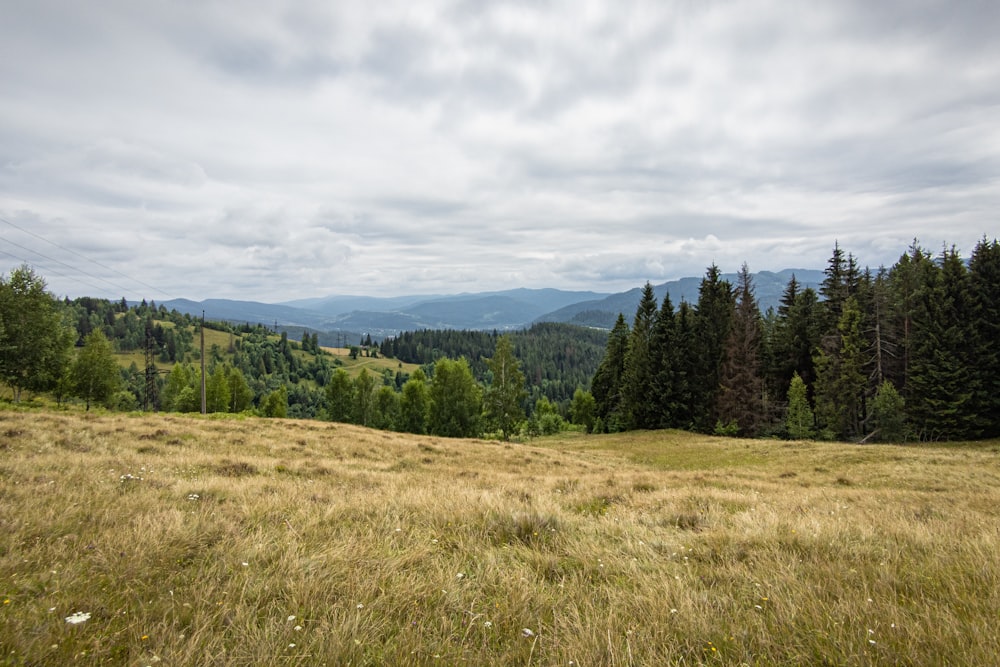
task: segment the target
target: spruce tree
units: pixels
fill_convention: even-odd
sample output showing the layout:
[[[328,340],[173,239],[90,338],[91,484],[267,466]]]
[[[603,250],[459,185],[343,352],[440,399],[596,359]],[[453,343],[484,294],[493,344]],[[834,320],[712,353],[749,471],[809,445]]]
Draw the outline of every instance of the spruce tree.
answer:
[[[613,432],[623,430],[624,420],[622,413],[622,379],[630,332],[621,312],[609,336],[604,356],[595,374],[591,384],[596,405],[597,415],[606,431]]]
[[[969,317],[973,326],[972,356],[973,362],[969,372],[976,377],[972,409],[978,417],[982,436],[990,438],[1000,437],[1000,243],[995,239],[990,243],[984,238],[976,246],[972,254],[969,266],[970,308]]]
[[[923,301],[921,297],[926,290],[930,275],[937,270],[928,253],[914,240],[910,247],[890,270],[888,276],[890,304],[890,320],[892,328],[897,332],[897,356],[891,372],[886,374],[905,398],[910,396],[910,369],[914,346],[914,318],[918,317]]]
[[[761,318],[754,291],[753,282],[747,264],[743,264],[737,278],[736,303],[729,334],[724,345],[724,358],[720,372],[719,419],[723,425],[735,424],[739,435],[747,437],[755,435],[763,418],[763,382],[760,370],[761,334]]]
[[[658,427],[658,417],[653,396],[652,353],[652,339],[657,313],[657,304],[652,286],[648,281],[644,286],[628,341],[624,360],[622,381],[622,403],[626,429],[646,429]]]
[[[651,405],[656,428],[672,428],[677,426],[676,414],[676,405],[678,400],[676,382],[677,372],[675,355],[677,351],[675,312],[669,294],[665,293],[654,324],[650,345],[651,394],[649,400]]]
[[[878,388],[872,402],[872,419],[875,437],[879,442],[891,442],[896,443],[905,441],[907,437],[905,403],[903,398],[890,381],[884,381]]]
[[[854,297],[848,297],[843,304],[843,309],[837,328],[836,345],[819,350],[815,361],[817,373],[815,388],[816,414],[822,426],[832,437],[849,438],[861,435],[866,380],[863,371],[863,341],[860,330],[861,314]]]
[[[734,311],[734,301],[731,284],[723,279],[717,266],[712,264],[701,282],[694,326],[694,338],[696,369],[690,386],[694,400],[694,417],[695,428],[704,432],[711,432],[718,418],[717,401],[720,383],[720,375],[725,343],[729,335]]]
[[[906,403],[911,422],[920,438],[926,440],[961,439],[978,436],[979,422],[972,399],[977,391],[977,376],[972,370],[970,343],[974,338],[969,315],[971,311],[968,272],[956,250],[942,252],[934,271],[928,271],[913,322],[913,345]]]
[[[785,423],[789,437],[795,439],[807,439],[814,436],[814,416],[807,397],[807,387],[798,373],[794,373],[787,394],[788,406]]]
[[[665,355],[669,362],[672,375],[670,379],[672,388],[671,399],[667,409],[671,420],[667,427],[690,429],[694,428],[696,416],[698,414],[700,393],[696,389],[700,380],[698,376],[700,364],[697,357],[699,345],[696,323],[696,314],[692,306],[687,301],[682,301],[675,316],[674,344],[669,352]]]

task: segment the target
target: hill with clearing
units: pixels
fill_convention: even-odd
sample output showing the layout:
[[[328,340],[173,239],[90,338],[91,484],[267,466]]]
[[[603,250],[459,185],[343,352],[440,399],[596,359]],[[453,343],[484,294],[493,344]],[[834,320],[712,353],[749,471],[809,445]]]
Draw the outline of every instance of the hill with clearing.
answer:
[[[600,436],[568,434],[521,444],[411,436],[314,421],[43,411],[0,407],[0,595],[0,646],[5,664],[397,664],[663,665],[696,664],[980,665],[993,663],[1000,647],[994,627],[1000,602],[1000,470],[997,442],[910,447],[713,438],[669,431]]]

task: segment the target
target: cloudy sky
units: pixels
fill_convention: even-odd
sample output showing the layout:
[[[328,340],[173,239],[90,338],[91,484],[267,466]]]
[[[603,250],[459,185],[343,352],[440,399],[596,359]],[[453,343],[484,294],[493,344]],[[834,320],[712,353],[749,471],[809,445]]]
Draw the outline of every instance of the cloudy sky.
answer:
[[[329,294],[397,295],[537,287],[615,291],[702,273],[714,261],[724,271],[823,267],[836,240],[865,266],[891,265],[915,238],[935,253],[947,242],[967,255],[979,238],[1000,232],[1000,2],[986,1],[569,0],[496,2],[431,1],[115,0],[9,0],[0,23],[0,271],[29,261],[58,295],[167,299],[223,297],[273,302]]]

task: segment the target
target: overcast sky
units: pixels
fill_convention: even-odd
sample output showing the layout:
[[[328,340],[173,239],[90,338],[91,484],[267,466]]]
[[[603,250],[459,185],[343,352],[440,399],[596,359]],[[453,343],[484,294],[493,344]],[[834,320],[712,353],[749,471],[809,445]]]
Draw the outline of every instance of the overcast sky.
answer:
[[[167,299],[223,297],[274,302],[330,294],[400,295],[536,287],[616,291],[702,273],[713,261],[724,271],[823,268],[836,240],[865,266],[891,265],[915,238],[936,254],[946,241],[967,256],[978,239],[998,236],[1000,194],[1000,2],[984,1],[863,0],[718,2],[701,0],[524,2],[191,0],[6,1],[0,28],[0,272],[28,260],[58,295]]]

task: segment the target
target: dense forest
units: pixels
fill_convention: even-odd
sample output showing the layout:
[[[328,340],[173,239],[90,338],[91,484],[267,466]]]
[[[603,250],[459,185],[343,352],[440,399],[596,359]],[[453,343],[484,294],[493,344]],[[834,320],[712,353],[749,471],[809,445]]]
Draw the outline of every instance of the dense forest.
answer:
[[[777,311],[759,312],[748,267],[744,266],[734,286],[720,279],[718,267],[711,266],[701,282],[697,303],[673,305],[667,296],[659,306],[648,283],[630,327],[622,316],[610,334],[603,359],[592,381],[599,430],[681,428],[746,436],[769,435],[867,441],[950,440],[1000,436],[1000,244],[982,239],[966,262],[953,247],[934,256],[915,242],[891,268],[863,269],[836,244],[818,292],[789,281]]]
[[[514,356],[520,361],[527,380],[526,406],[532,406],[541,398],[545,398],[565,411],[577,388],[589,388],[591,378],[603,356],[608,334],[603,330],[558,323],[538,323],[525,330],[506,333],[512,343]],[[490,382],[487,360],[492,356],[499,336],[497,332],[445,330],[422,330],[414,332],[406,332],[382,342],[380,349],[384,356],[422,365],[431,364],[442,357],[467,359],[475,378],[484,383]]]

